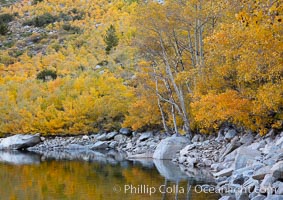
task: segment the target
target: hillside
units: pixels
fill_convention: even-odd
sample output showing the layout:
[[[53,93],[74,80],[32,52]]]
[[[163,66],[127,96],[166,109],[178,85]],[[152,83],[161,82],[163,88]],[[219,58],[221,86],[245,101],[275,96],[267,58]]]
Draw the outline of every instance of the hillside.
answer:
[[[45,0],[22,1],[0,9],[0,134],[21,133],[66,134],[86,134],[104,130],[108,131],[128,126],[134,130],[162,129],[170,133],[212,133],[224,126],[231,126],[264,134],[271,128],[282,129],[283,121],[283,45],[282,40],[283,30],[282,25],[283,5],[281,1],[177,1],[169,1],[164,3],[120,0],[109,1],[99,0],[92,1]]]

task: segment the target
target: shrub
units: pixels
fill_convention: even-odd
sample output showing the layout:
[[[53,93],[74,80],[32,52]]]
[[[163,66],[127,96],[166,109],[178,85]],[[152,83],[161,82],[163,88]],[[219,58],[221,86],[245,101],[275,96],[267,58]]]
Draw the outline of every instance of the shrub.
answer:
[[[45,14],[38,16],[34,18],[23,23],[23,25],[33,26],[38,27],[43,27],[47,25],[55,22],[56,20],[57,22],[57,18],[48,13],[45,13]]]
[[[72,26],[69,24],[64,24],[62,27],[64,30],[69,32],[73,34],[76,34],[81,33],[81,29],[80,28],[76,26]]]
[[[6,35],[9,31],[8,25],[6,23],[0,22],[0,35]]]
[[[14,17],[13,15],[9,14],[1,14],[0,17],[0,35],[5,35],[9,32],[8,23],[12,21],[13,21]]]
[[[48,70],[44,69],[46,70],[44,70],[37,74],[37,78],[38,80],[47,81],[52,80],[50,79],[55,80],[57,78],[57,74],[56,71]]]
[[[33,0],[32,4],[35,5],[41,2],[43,2],[43,0]]]
[[[6,24],[12,21],[13,21],[14,17],[13,15],[9,14],[1,14],[0,17],[0,24],[1,22]]]

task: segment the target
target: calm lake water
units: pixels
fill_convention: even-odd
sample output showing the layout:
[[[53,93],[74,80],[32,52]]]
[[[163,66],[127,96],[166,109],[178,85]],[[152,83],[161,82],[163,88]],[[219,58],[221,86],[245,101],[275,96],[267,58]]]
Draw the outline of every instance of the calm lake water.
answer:
[[[212,200],[220,198],[217,194],[200,193],[200,185],[210,184],[211,179],[206,171],[191,170],[184,172],[176,165],[169,161],[148,160],[130,161],[124,160],[122,155],[110,151],[107,155],[96,152],[47,152],[43,155],[30,153],[14,152],[0,152],[0,199],[7,200],[42,200],[40,199],[60,200],[142,200],[146,199],[155,200],[169,199]]]

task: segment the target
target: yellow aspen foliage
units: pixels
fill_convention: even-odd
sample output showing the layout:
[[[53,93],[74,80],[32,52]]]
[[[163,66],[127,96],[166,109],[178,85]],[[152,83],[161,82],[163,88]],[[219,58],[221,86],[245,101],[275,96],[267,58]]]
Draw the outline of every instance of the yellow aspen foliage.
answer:
[[[251,102],[247,99],[245,99],[239,95],[236,91],[229,90],[220,94],[216,94],[210,93],[206,95],[201,96],[199,100],[191,103],[192,114],[194,118],[196,124],[195,126],[202,130],[200,131],[206,133],[210,131],[217,130],[222,125],[227,122],[238,125],[245,126],[250,126],[250,115],[252,107]]]

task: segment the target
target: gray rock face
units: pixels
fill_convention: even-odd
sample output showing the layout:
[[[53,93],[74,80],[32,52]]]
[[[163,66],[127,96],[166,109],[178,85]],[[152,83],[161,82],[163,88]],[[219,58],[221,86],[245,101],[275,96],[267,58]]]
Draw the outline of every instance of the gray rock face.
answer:
[[[192,138],[192,142],[199,142],[201,136],[198,134],[197,134]]]
[[[225,138],[226,140],[230,140],[236,136],[237,134],[236,130],[232,129],[228,129],[230,130],[227,130],[225,134]]]
[[[96,138],[98,141],[105,141],[107,137],[106,138],[106,133],[105,133],[101,135]]]
[[[69,144],[67,145],[66,145],[65,149],[73,150],[77,150],[86,149],[87,147],[82,145],[76,144]]]
[[[252,144],[253,140],[254,142],[254,135],[253,137],[252,133],[248,133],[250,134],[247,134],[242,137],[241,136],[240,143],[241,143],[245,145],[249,145]]]
[[[232,168],[227,168],[229,169],[224,169],[214,174],[215,177],[227,176],[231,176],[233,171],[235,170]]]
[[[275,177],[276,179],[280,179],[278,178],[282,179],[283,177],[283,161],[279,161],[281,162],[276,163],[271,169],[273,177]]]
[[[115,132],[111,132],[106,135],[106,139],[109,140],[113,139],[118,133],[119,132],[113,131]]]
[[[187,154],[188,152],[189,151],[195,148],[197,146],[194,144],[190,144],[188,145],[180,151],[180,155],[183,156]]]
[[[29,147],[35,146],[37,144],[41,142],[39,134],[33,135],[23,135],[17,134],[19,135],[16,135],[9,137],[3,139],[0,144],[0,149],[11,149],[16,150],[21,149],[25,149]]]
[[[277,181],[271,186],[274,188],[276,188],[275,194],[279,195],[283,195],[283,182]]]
[[[112,141],[109,145],[109,147],[114,149],[115,148],[118,146],[118,142],[116,141]]]
[[[123,135],[130,136],[131,134],[131,130],[127,128],[121,128],[119,131],[119,133]]]
[[[238,151],[237,155],[235,159],[235,169],[239,169],[245,167],[249,161],[250,161],[250,162],[255,160],[257,156],[259,156],[261,155],[259,151],[250,149],[245,147],[242,147],[238,149]]]
[[[221,156],[220,156],[219,160],[222,161],[223,161],[226,155],[227,155],[236,149],[241,145],[237,140],[237,137],[236,137],[230,142],[232,143],[228,143],[228,144],[225,148],[224,147],[220,153]]]
[[[257,180],[262,180],[265,176],[267,174],[271,174],[271,168],[270,166],[267,166],[263,167],[259,169],[254,173],[253,178]]]
[[[92,146],[90,149],[95,150],[102,149],[106,149],[108,146],[107,142],[103,141],[99,141],[97,142],[93,145]]]
[[[125,142],[127,139],[127,137],[123,135],[119,134],[115,136],[114,139],[116,141],[119,143]]]
[[[262,191],[266,191],[271,188],[272,184],[275,182],[275,178],[270,174],[269,174],[265,175],[265,176],[261,184],[260,185],[260,190]]]
[[[223,129],[222,129],[220,130],[219,130],[217,138],[216,137],[215,141],[220,142],[224,140],[224,136]]]
[[[161,141],[157,146],[155,151],[153,155],[153,158],[158,159],[172,159],[177,155],[175,154],[191,142],[189,140],[189,139],[185,137],[181,137],[171,136],[173,137],[169,137]]]
[[[153,137],[153,133],[151,132],[144,132],[146,133],[142,133],[142,134],[138,139],[139,142],[145,141],[146,140],[152,137]]]

